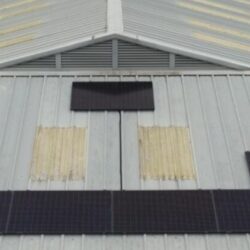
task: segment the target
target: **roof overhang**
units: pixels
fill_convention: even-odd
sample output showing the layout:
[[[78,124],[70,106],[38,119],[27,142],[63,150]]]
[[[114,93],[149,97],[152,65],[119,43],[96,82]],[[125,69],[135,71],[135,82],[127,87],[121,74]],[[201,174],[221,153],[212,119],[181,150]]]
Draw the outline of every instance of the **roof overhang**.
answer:
[[[203,60],[220,65],[239,70],[245,70],[250,69],[250,64],[242,63],[242,62],[229,59],[194,50],[168,43],[162,42],[158,40],[137,35],[126,32],[116,33],[108,33],[99,34],[87,37],[62,44],[59,46],[53,46],[49,49],[43,50],[44,49],[30,53],[22,54],[24,55],[11,59],[7,59],[0,62],[0,68],[4,68],[26,61],[32,60],[51,55],[90,45],[97,43],[103,42],[112,39],[120,39],[125,41],[132,42],[152,48],[168,52],[182,55],[190,57],[201,60]]]

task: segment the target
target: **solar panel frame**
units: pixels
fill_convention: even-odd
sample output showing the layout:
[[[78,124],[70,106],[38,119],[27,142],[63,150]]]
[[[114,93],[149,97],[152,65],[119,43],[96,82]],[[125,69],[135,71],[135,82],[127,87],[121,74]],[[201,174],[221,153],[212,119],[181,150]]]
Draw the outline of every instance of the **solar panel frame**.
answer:
[[[153,86],[152,82],[141,82],[137,81],[135,82],[73,82],[72,88],[71,101],[71,110],[76,111],[118,111],[122,110],[131,111],[135,111],[139,110],[150,111],[154,110],[154,103]]]

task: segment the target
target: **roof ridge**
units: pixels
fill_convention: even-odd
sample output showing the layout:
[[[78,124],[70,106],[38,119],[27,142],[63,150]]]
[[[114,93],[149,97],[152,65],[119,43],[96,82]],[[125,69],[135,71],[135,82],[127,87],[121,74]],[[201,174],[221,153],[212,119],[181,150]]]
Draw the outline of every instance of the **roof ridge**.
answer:
[[[122,33],[123,31],[123,17],[122,8],[122,4],[121,0],[107,0],[107,29],[108,33]]]

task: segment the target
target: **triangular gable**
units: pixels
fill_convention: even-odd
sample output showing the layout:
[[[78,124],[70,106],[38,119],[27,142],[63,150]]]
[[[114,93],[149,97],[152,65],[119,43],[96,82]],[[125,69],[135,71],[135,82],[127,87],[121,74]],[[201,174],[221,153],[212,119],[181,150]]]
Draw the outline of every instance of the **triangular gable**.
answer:
[[[11,69],[17,68],[18,69],[91,69],[98,68],[113,69],[111,68],[120,69],[187,69],[225,69],[226,67],[197,59],[175,54],[157,49],[130,42],[122,40],[113,39],[98,43],[63,52],[59,54],[49,56],[11,66]]]

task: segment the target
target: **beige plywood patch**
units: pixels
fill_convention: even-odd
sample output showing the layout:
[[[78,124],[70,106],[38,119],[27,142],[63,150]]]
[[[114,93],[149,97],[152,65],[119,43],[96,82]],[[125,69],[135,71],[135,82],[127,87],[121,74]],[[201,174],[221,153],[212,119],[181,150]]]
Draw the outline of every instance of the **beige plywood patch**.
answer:
[[[85,147],[86,131],[84,128],[44,128],[40,127],[37,129],[36,136],[33,151],[33,156],[31,172],[31,179],[36,181],[57,180],[80,180],[84,178],[85,168],[85,161],[86,151]]]
[[[195,179],[194,163],[193,158],[192,151],[189,134],[189,129],[182,127],[169,127],[165,128],[161,127],[139,127],[139,139],[140,161],[140,169],[141,177],[145,179]]]

